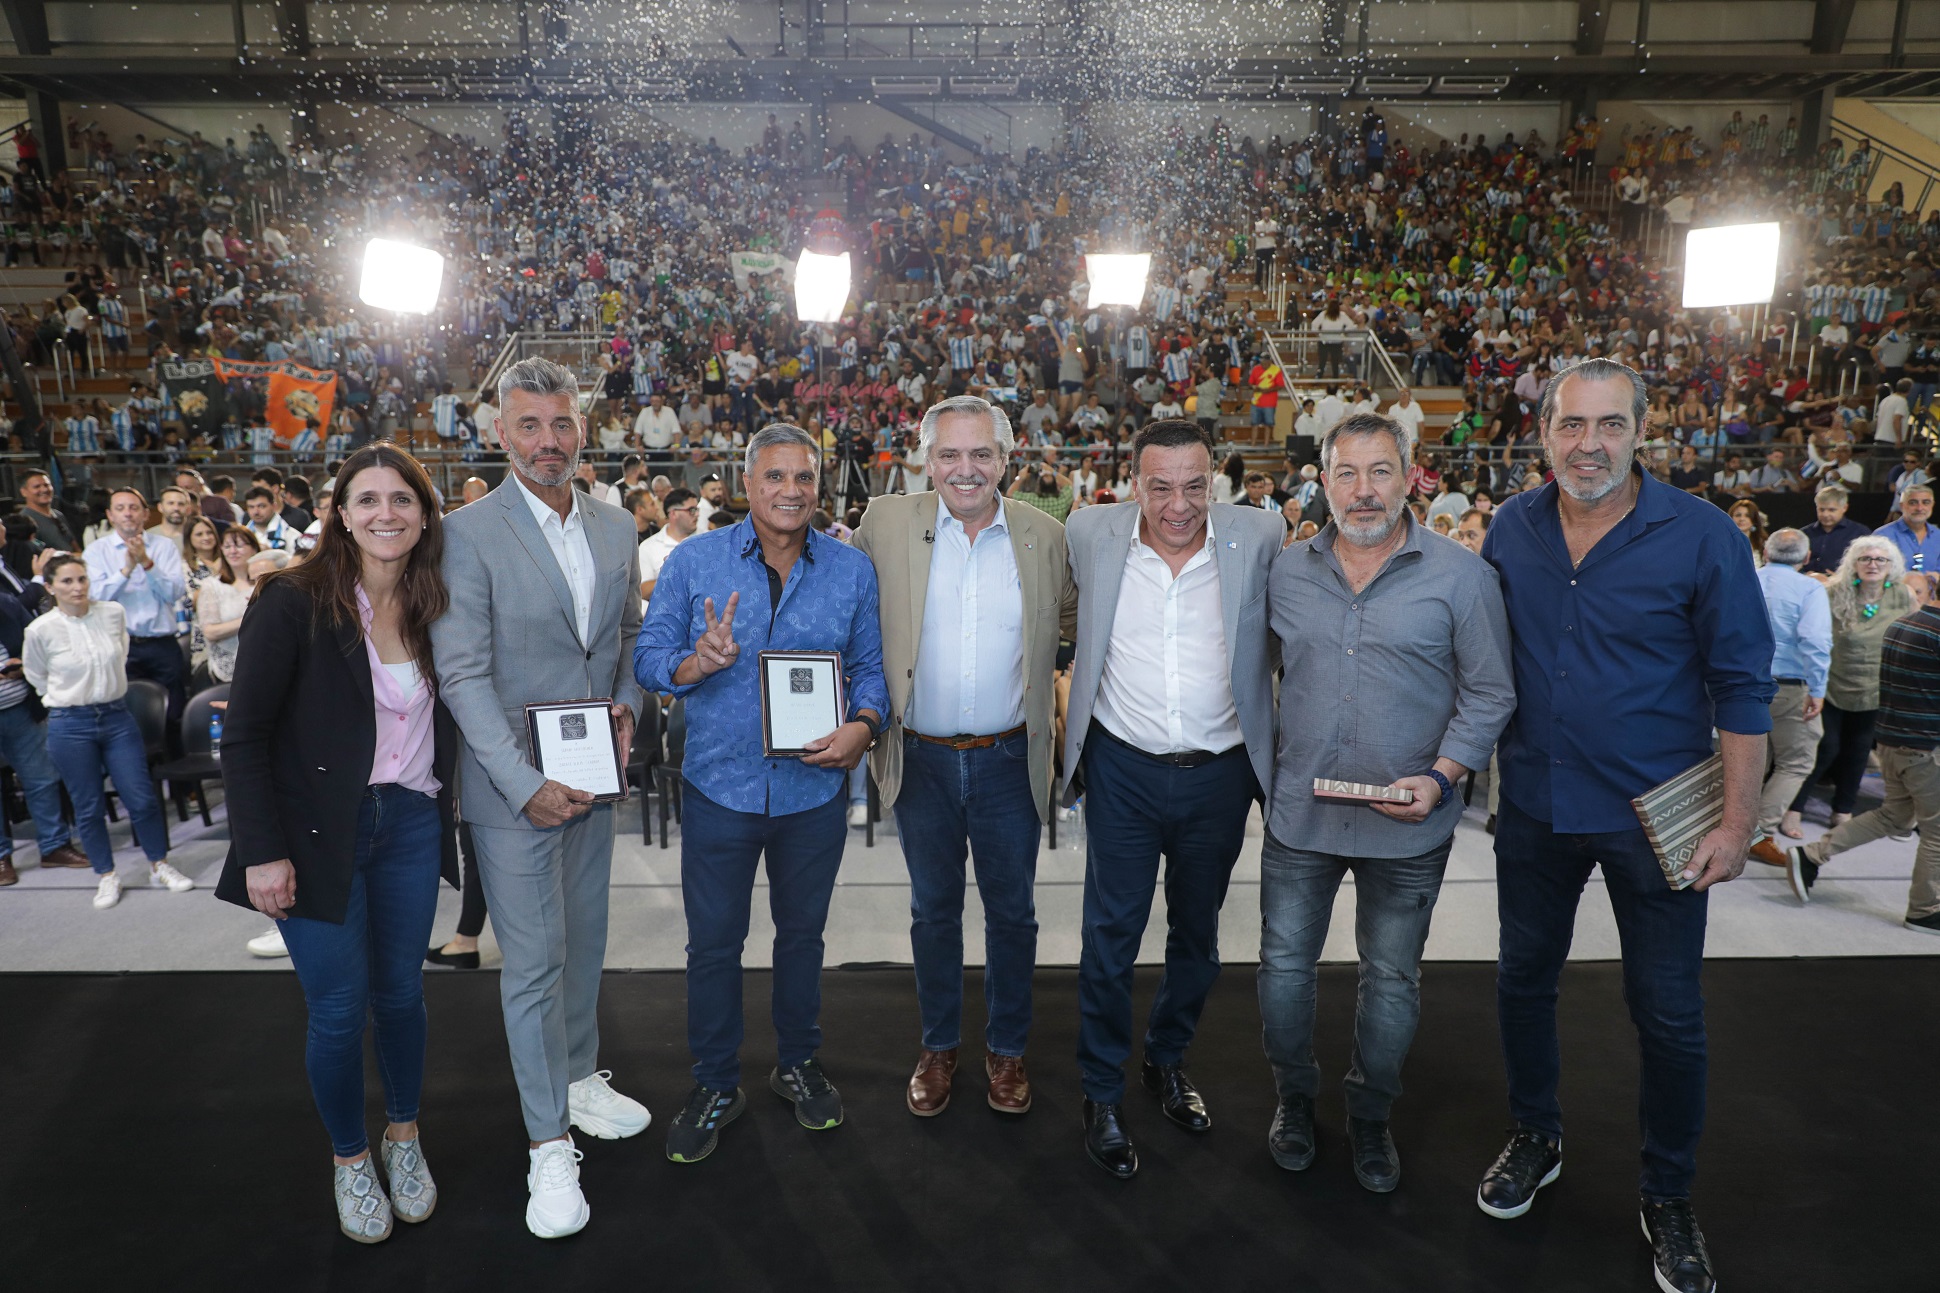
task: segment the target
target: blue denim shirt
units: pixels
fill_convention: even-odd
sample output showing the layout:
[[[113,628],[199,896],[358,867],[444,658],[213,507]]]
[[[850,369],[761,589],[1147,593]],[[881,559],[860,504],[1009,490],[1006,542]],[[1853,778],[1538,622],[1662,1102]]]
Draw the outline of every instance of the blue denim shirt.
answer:
[[[1568,835],[1638,830],[1631,799],[1710,756],[1712,728],[1753,736],[1771,731],[1773,636],[1749,547],[1729,517],[1714,505],[1642,474],[1636,506],[1572,569],[1560,522],[1555,481],[1503,503],[1489,527],[1482,555],[1498,569],[1512,633],[1517,708],[1498,746],[1503,792],[1520,810]]]
[[[683,776],[712,801],[735,811],[780,816],[817,808],[842,790],[848,773],[806,765],[797,758],[769,758],[764,754],[757,656],[762,650],[839,651],[842,656],[849,717],[864,708],[886,716],[890,707],[883,675],[877,580],[872,562],[863,553],[811,529],[777,603],[771,600],[767,568],[751,520],[696,535],[675,546],[662,567],[634,655],[635,676],[644,689],[686,698],[687,731]],[[691,686],[676,686],[673,675],[705,630],[704,602],[712,597],[718,616],[736,591],[740,594],[732,633],[741,650],[731,666]]]

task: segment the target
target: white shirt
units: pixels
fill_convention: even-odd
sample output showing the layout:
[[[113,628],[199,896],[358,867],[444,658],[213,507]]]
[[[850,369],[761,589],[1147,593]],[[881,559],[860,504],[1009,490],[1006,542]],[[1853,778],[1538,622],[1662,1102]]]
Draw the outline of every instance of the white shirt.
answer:
[[[1316,413],[1323,435],[1346,416],[1346,406],[1338,396],[1329,394],[1316,403]]]
[[[1879,401],[1876,411],[1874,437],[1878,443],[1897,444],[1902,441],[1905,424],[1909,414],[1907,398],[1895,392],[1884,397]]]
[[[1402,424],[1409,434],[1411,442],[1420,443],[1422,427],[1425,421],[1425,416],[1419,403],[1412,400],[1405,405],[1398,402],[1388,409],[1387,416]]]
[[[668,556],[681,540],[673,536],[670,529],[664,527],[639,544],[638,554],[641,582],[657,580],[659,572]]]
[[[1024,722],[1023,663],[1023,610],[1021,585],[1003,499],[999,499],[996,519],[970,542],[962,524],[940,503],[910,702],[903,718],[908,729],[931,736],[993,735],[1014,729]]]
[[[590,618],[594,581],[594,562],[585,525],[584,507],[579,503],[577,488],[569,490],[574,502],[564,523],[551,506],[534,494],[514,472],[513,476],[524,500],[541,530],[567,582],[573,601],[576,626],[581,644],[586,644],[590,631]]]
[[[919,446],[906,451],[903,455],[903,493],[912,494],[923,492],[930,487],[930,476],[927,465],[927,453]]]
[[[125,612],[119,604],[107,601],[92,601],[87,616],[75,616],[57,608],[38,617],[25,630],[22,655],[24,675],[49,708],[105,704],[122,699],[127,692],[126,663],[129,639],[125,629]]]
[[[673,410],[664,406],[658,409],[644,407],[636,417],[635,428],[641,447],[648,449],[664,449],[669,447],[678,439],[679,427],[678,416]]]
[[[1205,545],[1191,557],[1176,578],[1162,557],[1135,534],[1128,555],[1093,715],[1116,737],[1155,755],[1193,750],[1224,752],[1244,742],[1232,693],[1212,524],[1209,518]]]

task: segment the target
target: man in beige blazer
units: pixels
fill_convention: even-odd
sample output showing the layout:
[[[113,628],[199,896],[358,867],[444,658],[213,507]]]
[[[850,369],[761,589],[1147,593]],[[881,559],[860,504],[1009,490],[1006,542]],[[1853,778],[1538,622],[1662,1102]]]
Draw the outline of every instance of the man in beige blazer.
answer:
[[[976,396],[942,400],[925,414],[919,433],[936,491],[876,498],[866,512],[854,542],[875,564],[880,592],[883,657],[892,713],[870,760],[883,802],[893,807],[912,885],[912,940],[923,1035],[920,1057],[906,1093],[906,1106],[919,1117],[938,1115],[948,1106],[960,1043],[966,857],[972,854],[985,915],[988,1104],[1000,1113],[1023,1114],[1032,1102],[1023,1057],[1031,1021],[1036,938],[1034,883],[1041,825],[1052,809],[1053,677],[1058,644],[1075,627],[1077,605],[1060,522],[1034,508],[1008,505],[999,491],[1015,438],[1004,412]]]

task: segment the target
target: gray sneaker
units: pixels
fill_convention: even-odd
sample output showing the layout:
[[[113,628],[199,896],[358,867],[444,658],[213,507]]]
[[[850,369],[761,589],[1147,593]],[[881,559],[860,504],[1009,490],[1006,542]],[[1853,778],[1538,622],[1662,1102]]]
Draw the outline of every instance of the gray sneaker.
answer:
[[[392,1232],[392,1210],[373,1170],[374,1156],[368,1154],[359,1163],[335,1166],[335,1195],[341,1231],[355,1242],[371,1244],[386,1240]]]
[[[811,1130],[827,1130],[839,1126],[844,1118],[841,1098],[822,1070],[818,1060],[811,1058],[785,1069],[778,1067],[771,1072],[770,1087],[778,1095],[794,1103],[797,1122]]]
[[[429,1218],[438,1203],[438,1192],[423,1155],[419,1139],[415,1137],[405,1142],[382,1141],[382,1154],[392,1207],[396,1219],[408,1223],[419,1223]]]

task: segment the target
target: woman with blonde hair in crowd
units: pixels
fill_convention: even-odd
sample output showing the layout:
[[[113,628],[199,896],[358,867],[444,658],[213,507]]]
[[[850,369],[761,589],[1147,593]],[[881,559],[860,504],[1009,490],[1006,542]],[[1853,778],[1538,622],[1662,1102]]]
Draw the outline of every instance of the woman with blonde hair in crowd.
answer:
[[[1782,835],[1802,839],[1801,812],[1820,777],[1830,777],[1833,783],[1830,824],[1837,827],[1852,816],[1871,750],[1880,698],[1880,661],[1886,629],[1896,620],[1918,608],[1919,599],[1908,586],[1903,558],[1892,541],[1876,536],[1854,538],[1827,584],[1833,627],[1832,652],[1823,713],[1823,733],[1814,767],[1779,825]]]

